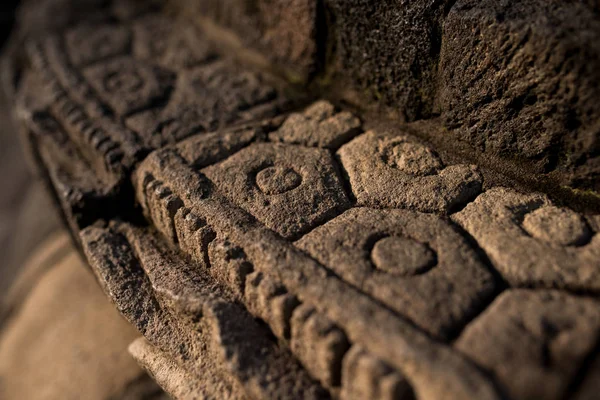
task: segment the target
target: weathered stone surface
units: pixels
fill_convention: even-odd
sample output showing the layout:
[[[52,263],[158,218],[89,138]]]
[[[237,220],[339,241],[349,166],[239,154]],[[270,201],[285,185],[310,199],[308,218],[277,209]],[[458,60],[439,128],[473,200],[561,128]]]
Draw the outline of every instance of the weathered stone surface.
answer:
[[[403,376],[388,365],[375,357],[371,355],[359,346],[355,345],[346,354],[343,361],[343,370],[342,375],[344,379],[343,390],[340,395],[341,400],[364,399],[370,399],[393,400],[397,399],[408,400],[415,399],[414,394],[410,385]]]
[[[237,33],[235,40],[239,41],[238,46],[257,50],[272,62],[285,69],[294,80],[306,80],[316,69],[318,61],[318,48],[321,44],[317,42],[318,14],[318,2],[314,0],[261,0],[257,1],[249,0],[175,0],[184,15],[207,18],[216,23]]]
[[[207,167],[220,161],[254,142],[262,141],[266,135],[266,131],[261,127],[250,127],[237,129],[226,130],[199,135],[194,136],[177,144],[178,153],[189,163],[195,167],[200,168]]]
[[[274,279],[258,271],[255,271],[250,274],[245,273],[245,302],[250,312],[267,322],[275,336],[283,340],[289,340],[293,313],[300,303],[296,297],[287,292],[286,288]],[[253,265],[244,257],[238,257],[243,259],[243,265],[231,270],[244,272],[253,270]],[[292,349],[296,355],[302,352],[302,341],[296,338],[302,329],[298,324],[294,327],[297,331],[295,337],[295,341],[298,347]],[[221,260],[224,258],[211,253],[211,260]],[[311,369],[312,360],[309,360],[307,368]],[[244,251],[238,248],[238,252]],[[305,355],[311,357],[310,353]]]
[[[592,234],[587,224],[582,216],[571,210],[552,206],[548,206],[536,210],[526,215],[523,221],[523,228],[533,237],[545,242],[554,243],[565,247],[572,246],[582,245],[588,242]]]
[[[173,76],[165,71],[149,65],[141,63],[130,57],[122,57],[84,69],[83,73],[95,90],[121,117],[149,108],[152,104],[161,102],[167,96],[168,90],[172,87]]]
[[[43,270],[31,275],[32,270],[27,271],[28,286],[13,294],[22,297],[7,320],[0,322],[0,397],[5,400],[31,399],[36,400],[63,398],[79,399],[84,393],[89,400],[105,400],[119,398],[135,400],[156,399],[151,395],[160,390],[151,382],[146,382],[151,390],[144,395],[132,393],[131,385],[144,380],[144,374],[127,353],[128,343],[136,337],[135,329],[122,319],[104,295],[69,239],[65,241],[57,235],[49,238],[29,262],[29,268],[44,265]]]
[[[492,187],[497,178],[486,170],[486,193],[479,196],[484,180],[474,165],[444,165],[459,158],[444,149],[443,159],[426,143],[398,129],[365,113],[366,134],[358,117],[323,100],[285,115],[299,94],[270,74],[263,62],[261,71],[244,65],[262,61],[239,44],[260,50],[277,48],[266,57],[305,78],[334,41],[330,60],[345,71],[326,70],[321,79],[335,78],[356,94],[324,92],[343,108],[348,100],[371,106],[370,92],[409,120],[434,115],[433,92],[441,89],[443,118],[425,122],[452,138],[470,126],[451,117],[462,118],[461,107],[445,108],[457,88],[478,93],[481,81],[449,88],[445,69],[437,82],[438,50],[460,46],[462,36],[447,44],[440,28],[449,9],[448,34],[463,20],[481,21],[490,10],[511,9],[496,24],[522,30],[520,12],[532,13],[539,0],[511,3],[431,2],[304,1],[299,2],[230,0],[200,4],[209,10],[198,26],[150,13],[142,4],[107,2],[98,7],[95,18],[57,25],[58,30],[30,43],[7,82],[18,90],[16,110],[35,162],[61,204],[72,231],[82,237],[83,248],[105,290],[123,314],[146,337],[131,347],[139,360],[173,395],[228,398],[457,398],[500,399],[505,393],[531,398],[529,390],[564,398],[569,390],[589,393],[599,333],[597,300],[543,291],[543,287],[598,294],[598,218],[555,206],[541,195],[522,195]],[[588,73],[577,68],[567,86],[559,76],[555,99],[544,98],[536,87],[536,106],[523,96],[521,112],[512,117],[515,132],[525,126],[520,118],[543,102],[558,106],[547,115],[551,152],[570,144],[560,142],[555,116],[565,111],[561,95]],[[534,152],[539,126],[535,124],[528,141],[515,145],[547,172],[563,164]],[[554,8],[546,14],[562,23],[563,11],[597,5],[547,0]],[[518,71],[508,71],[525,54],[519,51],[485,81],[490,84]],[[239,41],[206,20],[217,11],[216,22],[250,33]],[[488,305],[505,285],[535,288],[527,293],[512,289]],[[557,44],[558,53],[538,62],[555,65],[552,57],[575,58]],[[503,103],[494,101],[489,120],[493,125]],[[579,88],[586,98],[573,100],[575,110],[594,96]],[[496,282],[490,267],[494,266],[508,282]],[[474,66],[482,55],[475,50],[466,65]],[[323,43],[308,51],[318,30]],[[465,207],[450,219],[420,212],[450,214]],[[595,114],[588,119],[575,116],[585,130]],[[493,26],[481,25],[481,32],[502,32]],[[489,142],[502,143],[503,127]],[[506,96],[519,92],[508,81]],[[477,113],[489,103],[472,104]],[[529,387],[520,377],[541,383]],[[453,132],[443,130],[442,121],[452,125]],[[541,24],[535,16],[532,37]],[[541,75],[539,87],[551,78]],[[512,37],[498,39],[510,44]]]
[[[47,106],[51,114],[63,126],[70,140],[93,166],[95,170],[105,172],[108,179],[122,171],[123,167],[131,164],[139,151],[135,136],[106,115],[106,107],[94,93],[92,88],[71,66],[58,37],[52,36],[42,43],[30,43],[28,53],[33,68],[28,72],[36,78],[33,82],[41,81],[43,88],[23,86],[22,91],[27,92],[33,91],[42,92],[42,98],[47,104],[38,104]],[[35,113],[46,110],[33,108],[21,110],[19,116],[27,124]]]
[[[178,78],[174,91],[165,107],[146,111],[127,119],[126,125],[142,135],[152,148],[156,148],[176,142],[194,134],[216,130],[235,123],[246,122],[275,115],[284,107],[285,101],[274,87],[269,84],[265,74],[249,71],[229,62],[221,61],[183,71]]]
[[[314,103],[303,111],[305,112],[290,114],[279,129],[268,136],[270,140],[276,142],[282,142],[307,146],[335,149],[350,139],[361,131],[361,123],[359,119],[351,113],[347,111],[336,111],[335,107],[330,103],[322,100]]]
[[[175,143],[193,134],[208,132],[242,122],[249,124],[277,113],[288,103],[280,88],[265,72],[255,72],[217,55],[216,48],[200,31],[189,24],[175,24],[165,16],[149,14],[129,23],[85,19],[59,33],[50,32],[45,36],[28,42],[23,58],[27,59],[22,71],[15,100],[15,114],[26,136],[32,158],[43,164],[41,173],[50,179],[67,222],[76,230],[100,218],[114,216],[118,209],[126,213],[134,208],[130,190],[123,182],[134,165],[151,149]],[[230,137],[210,135],[213,141],[205,144],[213,149],[211,154],[198,152],[196,163],[208,165],[223,158],[252,141],[262,138],[278,124],[269,122],[246,127],[243,133],[233,128]],[[109,7],[101,12],[110,14]]]
[[[357,200],[358,205],[382,208],[407,208],[425,212],[446,213],[475,197],[481,190],[482,178],[475,166],[461,165],[445,166],[433,150],[415,138],[402,132],[378,131],[369,131],[341,147],[337,154],[349,178],[353,193]]]
[[[119,173],[113,175],[97,174],[98,170],[94,170],[72,142],[67,139],[67,135],[50,115],[36,112],[26,124],[33,144],[36,148],[34,154],[45,170],[43,173],[52,185],[56,194],[66,221],[74,232],[98,218],[111,214],[118,206],[113,199],[118,198],[119,188],[119,182],[123,179],[123,175]]]
[[[568,209],[554,207],[544,195],[538,194],[524,195],[512,190],[498,187],[489,190],[451,218],[458,223],[471,234],[485,251],[495,267],[509,283],[516,286],[529,287],[563,288],[598,292],[600,288],[600,237],[581,216]]]
[[[207,385],[217,382],[217,387],[206,387],[207,392],[231,393],[232,398],[321,398],[324,394],[323,390],[313,383],[286,350],[281,349],[255,321],[241,308],[232,302],[232,295],[208,276],[205,266],[190,265],[173,253],[160,241],[147,232],[122,224],[117,224],[108,229],[89,227],[81,233],[84,249],[101,284],[121,312],[154,346],[201,382],[203,377],[208,378]]]
[[[600,331],[600,304],[596,300],[576,297],[553,291],[538,291],[512,290],[502,294],[484,313],[468,326],[456,343],[457,348],[474,359],[479,364],[488,370],[513,399],[561,399],[585,359],[595,346],[598,340]]]
[[[291,347],[293,351],[310,371],[312,375],[319,379],[326,387],[335,387],[340,385],[342,358],[350,346],[345,334],[333,323],[310,306],[304,304],[294,310],[291,320]]]
[[[252,313],[266,322],[274,333],[286,341],[286,329],[290,330],[290,342],[302,342],[294,338],[293,317],[298,309],[314,308],[320,318],[325,318],[345,334],[350,345],[359,344],[371,354],[405,375],[420,398],[434,399],[444,395],[457,398],[498,398],[493,385],[481,375],[471,363],[440,343],[433,340],[377,301],[334,275],[324,267],[298,250],[290,243],[224,197],[210,180],[195,169],[173,148],[154,152],[140,166],[134,179],[139,201],[146,208],[143,189],[148,176],[167,184],[168,189],[182,200],[183,206],[203,221],[216,235],[215,246],[226,246],[222,249],[208,249],[210,265],[216,265],[208,272],[223,285],[230,288]],[[305,358],[302,346],[292,348],[305,366],[326,385],[330,376],[338,376],[341,363],[335,362],[323,363],[317,353]],[[197,238],[186,234],[177,237],[190,238],[174,243],[193,259],[201,263],[205,255],[198,251]],[[162,220],[150,217],[159,230],[168,232],[170,225]],[[287,308],[277,300],[289,298],[288,293],[299,302]],[[310,329],[305,337],[320,337],[317,330]],[[175,223],[175,231],[188,230],[187,226]],[[245,273],[246,285],[240,285],[241,278]],[[457,377],[469,375],[469,381]],[[223,274],[230,267],[231,275]],[[146,215],[153,215],[146,209]],[[334,361],[338,358],[324,358]]]
[[[83,147],[93,146],[94,141],[103,144],[108,138],[117,143],[126,156],[122,163],[129,166],[141,150],[176,142],[194,133],[214,130],[228,124],[260,118],[278,112],[278,107],[286,102],[265,73],[255,73],[230,61],[213,62],[220,58],[213,43],[198,29],[188,24],[175,24],[166,17],[149,15],[135,21],[134,25],[116,24],[93,25],[84,23],[67,31],[64,38],[58,34],[30,46],[30,57],[34,66],[32,73],[37,74],[46,85],[49,98],[47,102],[56,110],[57,117],[72,130],[72,139]],[[126,125],[137,132],[131,132],[121,125],[121,121],[111,117],[113,112],[126,119]],[[93,35],[85,33],[93,30]],[[93,147],[91,153],[98,152]]]
[[[332,14],[328,29],[332,34],[330,46],[335,48],[329,68],[333,69],[346,80],[347,86],[357,92],[358,103],[369,106],[378,101],[391,105],[405,119],[410,121],[431,116],[436,87],[437,61],[441,43],[441,25],[446,9],[452,2],[447,0],[437,1],[418,0],[401,2],[389,0],[380,1],[358,0],[326,0],[325,3]]]
[[[203,170],[206,174],[226,196],[270,228],[287,238],[294,238],[314,227],[321,222],[339,213],[350,206],[331,156],[326,150],[307,148],[299,146],[275,144],[256,144],[242,150],[226,160]]]
[[[401,210],[376,210],[364,208],[354,208],[313,231],[298,241],[296,245],[343,279],[369,294],[431,334],[438,337],[446,337],[459,329],[484,306],[494,291],[495,284],[491,275],[467,242],[445,222],[436,216]]]
[[[146,370],[161,387],[175,399],[203,399],[208,398],[234,400],[247,398],[246,394],[236,388],[229,387],[221,378],[219,374],[215,374],[213,370],[206,370],[200,379],[191,374],[166,355],[143,338],[137,338],[129,347],[129,351],[144,370]]]
[[[504,157],[527,159],[542,173],[554,171],[562,183],[599,190],[600,162],[598,156],[600,130],[598,108],[600,81],[600,45],[597,39],[600,34],[600,12],[595,2],[547,0],[499,1],[459,0],[452,8],[445,22],[439,71],[441,80],[439,100],[445,123],[454,130],[454,135],[472,144],[475,149]]]

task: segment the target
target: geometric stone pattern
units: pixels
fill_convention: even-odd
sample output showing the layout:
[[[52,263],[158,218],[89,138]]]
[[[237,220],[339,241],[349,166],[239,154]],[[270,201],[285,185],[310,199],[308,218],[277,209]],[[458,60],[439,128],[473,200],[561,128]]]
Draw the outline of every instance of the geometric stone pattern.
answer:
[[[359,119],[351,113],[347,111],[338,112],[332,104],[324,100],[316,102],[310,106],[302,113],[294,113],[289,116],[278,130],[270,134],[270,140],[276,142],[281,142],[334,149],[350,139],[360,132],[361,123]]]
[[[410,127],[365,128],[357,115],[322,100],[302,108],[275,77],[230,58],[198,28],[150,13],[124,23],[110,19],[90,28],[86,23],[27,45],[30,67],[24,68],[17,111],[33,157],[54,193],[100,284],[124,317],[144,335],[130,350],[173,396],[221,398],[476,398],[480,399],[564,397],[582,381],[580,394],[587,392],[600,334],[598,307],[598,218],[553,205],[545,196],[486,186],[476,166],[450,163],[426,143],[408,133]],[[38,97],[30,81],[45,84]]]
[[[224,161],[204,170],[207,177],[212,180],[222,193],[267,226],[287,238],[294,238],[312,228],[317,224],[337,214],[349,205],[331,155],[327,150],[309,148],[291,145],[265,144],[253,144]]]
[[[376,210],[365,208],[354,208],[311,232],[296,243],[298,247],[329,268],[340,277],[366,292],[429,333],[437,337],[447,337],[455,330],[461,328],[488,300],[494,292],[494,278],[465,239],[439,217],[405,210]]]
[[[310,374],[332,393],[345,390],[341,385],[349,380],[342,375],[344,359],[352,346],[359,345],[390,368],[400,385],[407,381],[426,397],[434,397],[444,387],[458,397],[467,396],[496,397],[487,379],[475,377],[476,386],[464,386],[464,381],[449,376],[448,371],[478,375],[475,368],[444,345],[433,340],[410,323],[360,289],[332,274],[328,268],[309,257],[276,232],[268,228],[220,192],[220,188],[177,152],[183,144],[157,151],[150,155],[136,171],[133,184],[144,212],[165,239],[175,245],[200,266],[211,265],[207,273],[221,285],[225,286],[252,314],[266,322],[274,334],[285,343]],[[150,202],[149,193],[158,187],[156,182],[160,182],[160,192],[168,194],[161,203]],[[373,374],[361,364],[359,369],[352,368],[352,374]],[[484,270],[479,278],[484,283],[491,278]],[[254,144],[226,159],[231,159]],[[447,360],[447,364],[439,364],[439,359]],[[420,365],[416,370],[410,365]],[[189,140],[201,141],[201,137]]]
[[[584,190],[590,189],[597,206],[600,192],[600,159],[598,155],[600,82],[600,47],[597,39],[600,34],[600,8],[595,0],[573,1],[541,0],[500,1],[492,0],[415,0],[407,2],[356,0],[324,0],[327,18],[322,39],[329,52],[325,69],[328,79],[324,92],[334,91],[335,95],[367,109],[382,109],[404,121],[431,119],[443,127],[436,138],[449,147],[458,142],[482,163],[522,166],[511,174],[517,179],[527,178],[548,180],[555,184]]]
[[[353,192],[359,205],[380,208],[407,208],[425,212],[447,213],[475,197],[481,190],[482,178],[475,166],[455,165],[445,167],[439,157],[430,148],[409,135],[391,131],[369,131],[341,147],[337,153],[348,175]]]
[[[518,289],[505,292],[480,316],[466,328],[456,343],[457,348],[474,359],[480,365],[491,372],[512,398],[530,398],[559,399],[563,398],[572,379],[581,367],[585,359],[597,344],[600,330],[600,304],[597,300],[572,296],[561,292],[541,290],[534,291]]]
[[[216,130],[226,125],[238,124],[278,114],[290,101],[283,92],[281,83],[265,73],[244,68],[217,51],[219,46],[205,37],[201,29],[188,24],[177,24],[165,16],[154,14],[143,14],[132,21],[83,21],[67,28],[63,33],[46,32],[43,37],[33,38],[25,44],[27,63],[22,72],[25,84],[17,88],[18,108],[17,117],[30,126],[30,114],[42,119],[55,121],[52,130],[63,132],[58,139],[46,138],[43,133],[32,136],[36,151],[50,155],[44,159],[62,157],[61,170],[50,175],[56,187],[65,186],[69,191],[58,190],[64,214],[80,219],[78,210],[89,206],[99,210],[115,208],[111,204],[132,204],[133,200],[121,184],[135,164],[153,149],[177,142],[191,135]],[[72,143],[72,151],[57,155],[55,151],[42,149],[56,145],[63,148],[65,139]],[[47,169],[57,169],[57,161],[44,160]],[[91,177],[79,179],[76,175],[87,175]],[[76,174],[63,172],[72,169]]]
[[[513,190],[502,188],[493,188],[480,196],[452,218],[474,237],[486,253],[494,266],[511,285],[521,287],[565,288],[580,291],[588,291],[598,293],[600,289],[600,236],[582,216],[568,209],[553,206],[546,196],[540,194],[522,195]]]

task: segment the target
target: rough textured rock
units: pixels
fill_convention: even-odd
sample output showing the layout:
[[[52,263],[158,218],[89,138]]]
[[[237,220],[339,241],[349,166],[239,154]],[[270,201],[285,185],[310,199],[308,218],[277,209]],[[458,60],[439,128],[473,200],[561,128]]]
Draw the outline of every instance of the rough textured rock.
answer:
[[[132,45],[132,52],[136,58],[144,60],[149,63],[158,64],[167,69],[176,70],[189,68],[215,60],[219,57],[215,44],[207,40],[198,40],[199,31],[189,24],[176,24],[170,19],[160,14],[153,13],[133,21],[133,33],[135,40]]]
[[[554,207],[545,195],[537,194],[525,195],[512,190],[498,187],[490,190],[480,196],[452,218],[471,234],[485,251],[495,267],[507,281],[516,286],[525,287],[565,288],[577,290],[598,292],[600,288],[600,237],[581,216],[568,209]]]
[[[244,393],[237,392],[224,385],[219,375],[210,370],[205,370],[200,380],[191,374],[143,338],[137,338],[129,347],[129,351],[140,365],[146,370],[161,387],[175,399],[189,399],[191,400],[211,398],[218,399],[245,399],[246,397]]]
[[[265,75],[242,69],[233,63],[220,61],[182,72],[167,105],[163,108],[148,110],[126,119],[126,126],[143,135],[151,148],[156,148],[176,142],[193,134],[212,131],[236,123],[272,116],[278,111],[281,104],[277,90],[265,82]]]
[[[331,34],[330,45],[333,49],[329,67],[348,83],[342,90],[350,89],[356,92],[357,101],[362,105],[369,106],[378,101],[392,106],[402,118],[409,121],[429,117],[432,113],[436,87],[437,62],[441,44],[441,26],[446,9],[453,3],[447,0],[436,1],[420,0],[411,1],[327,0],[325,2],[330,14],[329,30]]]
[[[224,250],[208,250],[210,265],[217,266],[209,271],[212,277],[235,292],[252,313],[265,321],[274,332],[280,332],[285,339],[285,329],[281,329],[281,319],[273,316],[293,316],[290,325],[291,343],[295,343],[293,319],[297,309],[290,313],[289,309],[307,304],[342,331],[351,345],[357,343],[394,368],[402,371],[422,398],[436,398],[443,392],[458,397],[473,397],[496,398],[497,394],[487,381],[482,379],[470,363],[453,353],[445,346],[432,340],[370,296],[329,273],[327,269],[297,250],[293,245],[233,204],[219,192],[218,187],[177,153],[177,147],[154,152],[142,163],[134,178],[138,199],[147,215],[168,240],[197,262],[205,262],[204,238],[206,232],[212,232],[221,247],[225,240],[229,243]],[[339,349],[331,352],[332,357],[321,358],[317,353],[308,358],[302,347],[291,346],[292,350],[302,362],[325,386],[334,385],[333,368],[341,368]],[[171,202],[148,203],[146,186],[159,181],[166,192],[180,203],[178,210],[170,207]],[[299,300],[285,310],[285,302],[280,301],[287,292]],[[269,279],[264,289],[259,287],[257,271],[263,275],[262,279]],[[475,378],[469,382],[452,378],[466,373]],[[180,212],[193,216],[190,220],[176,218]],[[240,284],[242,276],[247,276],[245,285]],[[307,337],[320,338],[315,331]],[[319,348],[329,348],[326,340]],[[223,273],[229,267],[232,275]],[[173,214],[175,219],[164,217]]]
[[[434,336],[444,337],[459,329],[485,304],[494,290],[493,278],[464,239],[446,223],[437,217],[403,210],[376,210],[364,208],[354,208],[308,234],[296,243],[298,247],[329,268],[341,278],[366,292]]]
[[[412,124],[401,128],[340,100],[353,89],[361,105],[375,106],[366,89],[409,119],[433,116],[433,93],[448,84],[436,79],[439,48],[448,49],[441,27],[447,11],[448,35],[458,19],[470,16],[469,2],[382,2],[346,1],[228,1],[190,2],[207,10],[202,18],[193,12],[178,21],[135,2],[103,2],[91,14],[75,13],[40,36],[31,31],[3,82],[13,88],[15,112],[32,160],[54,196],[106,294],[143,337],[130,347],[141,365],[174,397],[255,398],[446,398],[565,397],[573,393],[588,394],[598,351],[598,236],[600,217],[557,206],[540,194],[522,194],[494,186],[499,182],[519,186],[502,175],[463,163],[459,154],[435,148],[407,132],[426,135]],[[332,43],[338,45],[329,61],[337,63],[339,75],[322,74],[349,89],[343,93],[314,92],[323,82],[304,88],[287,84],[275,76],[282,71],[258,60],[253,50],[269,51],[265,58],[306,78]],[[538,2],[524,0],[485,7],[532,7]],[[444,108],[444,117],[425,123],[456,138],[441,126],[451,112]],[[553,11],[588,6],[557,3]],[[504,20],[515,22],[520,16],[507,13]],[[314,28],[322,42],[314,49]],[[519,376],[531,377],[531,388]],[[339,99],[335,105],[321,98]]]
[[[199,382],[195,388],[205,395],[211,393],[231,394],[231,398],[320,398],[324,393],[290,357],[289,353],[270,340],[263,327],[259,326],[242,308],[232,302],[230,293],[207,276],[206,270],[188,264],[170,251],[150,234],[125,225],[118,224],[112,229],[89,227],[81,233],[84,249],[101,284],[123,315],[158,349],[166,354]],[[213,374],[205,374],[208,369]]]
[[[237,46],[256,49],[272,62],[284,68],[293,80],[306,80],[315,72],[319,61],[317,35],[319,12],[319,2],[315,0],[224,0],[176,0],[175,2],[181,9],[184,14],[196,17],[208,18],[213,22],[237,33],[235,40],[240,42]]]
[[[382,131],[369,131],[341,147],[337,154],[349,178],[352,191],[359,205],[384,208],[407,208],[425,212],[446,213],[475,197],[481,190],[482,178],[475,166],[455,165],[445,167],[437,155],[432,149],[415,138],[402,132]]]
[[[347,381],[342,385],[344,389],[340,394],[340,398],[344,400],[359,399],[372,399],[391,400],[395,399],[410,400],[415,399],[411,386],[401,374],[394,370],[384,362],[371,355],[359,346],[355,345],[348,352],[343,361],[343,370],[342,375]]]
[[[361,123],[359,119],[351,113],[347,111],[337,111],[333,105],[326,101],[318,101],[307,108],[301,113],[295,113],[290,115],[278,130],[269,135],[270,141],[334,149],[346,142],[361,131]]]
[[[349,204],[331,155],[325,150],[313,149],[290,145],[266,144],[254,144],[222,162],[203,171],[228,198],[239,205],[267,226],[288,238],[294,238],[314,227],[321,222],[343,211]]]
[[[132,23],[110,23],[82,17],[81,23],[60,33],[53,33],[28,42],[26,56],[29,62],[20,73],[22,78],[15,97],[15,114],[26,131],[33,155],[45,166],[41,173],[50,177],[66,220],[75,228],[85,227],[96,219],[112,215],[124,204],[133,205],[123,181],[130,170],[149,150],[182,140],[193,134],[215,130],[227,125],[260,119],[278,113],[288,102],[279,89],[280,85],[264,73],[248,70],[218,54],[214,43],[204,37],[201,30],[190,25],[178,26],[164,16],[144,15]],[[84,209],[95,209],[94,213],[86,214]],[[101,16],[109,12],[104,8]]]
[[[490,371],[505,388],[512,399],[561,399],[565,394],[571,379],[575,376],[587,355],[595,347],[600,335],[600,303],[596,300],[576,297],[554,291],[532,291],[516,290],[503,293],[489,308],[470,325],[466,329],[456,343],[457,348],[474,359],[479,364]]]
[[[328,387],[335,387],[340,385],[341,375],[341,361],[349,346],[346,336],[334,323],[319,313],[313,307],[303,304],[295,309],[290,321],[292,338],[290,346],[294,352],[312,374]]]
[[[598,108],[600,81],[600,46],[597,39],[600,34],[600,14],[596,2],[550,0],[490,1],[458,0],[445,20],[440,65],[440,88],[439,103],[446,124],[454,130],[456,136],[472,144],[475,149],[504,157],[527,159],[537,166],[537,172],[555,172],[563,184],[599,190],[600,162],[598,157],[600,130]]]

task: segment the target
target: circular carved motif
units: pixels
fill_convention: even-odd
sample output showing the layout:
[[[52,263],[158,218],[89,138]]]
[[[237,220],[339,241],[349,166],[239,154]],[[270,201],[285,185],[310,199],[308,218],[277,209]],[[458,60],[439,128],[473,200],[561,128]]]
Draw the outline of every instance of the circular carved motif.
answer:
[[[552,206],[547,206],[538,209],[526,215],[523,222],[523,227],[531,236],[547,242],[563,246],[581,245],[587,242],[591,236],[591,232],[586,223],[580,215],[571,210]]]
[[[376,243],[371,253],[371,258],[377,269],[393,274],[406,276],[410,276],[425,272],[430,268],[436,264],[436,253],[424,244],[408,238],[392,236],[381,239]]]
[[[104,86],[107,92],[111,93],[118,92],[124,93],[131,92],[138,92],[144,85],[144,81],[138,72],[131,70],[124,70],[122,71],[115,71],[107,74],[104,79]]]
[[[422,176],[434,174],[443,167],[442,162],[433,151],[426,146],[419,143],[411,142],[400,139],[401,140],[394,140],[385,144],[381,152],[383,160],[390,166],[409,174]]]
[[[301,176],[291,168],[280,166],[270,166],[260,171],[256,176],[256,183],[258,188],[264,193],[268,195],[282,194],[291,190],[297,187],[301,184],[302,180]]]

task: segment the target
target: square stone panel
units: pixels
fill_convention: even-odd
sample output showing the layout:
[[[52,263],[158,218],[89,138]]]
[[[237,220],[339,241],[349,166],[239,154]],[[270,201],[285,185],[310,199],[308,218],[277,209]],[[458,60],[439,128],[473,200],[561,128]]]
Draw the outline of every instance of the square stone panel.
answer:
[[[515,286],[528,287],[564,288],[600,292],[600,236],[584,218],[570,209],[556,207],[542,194],[522,194],[510,189],[499,187],[488,190],[451,218],[470,233],[487,254],[494,266],[508,282]]]
[[[269,135],[269,140],[277,142],[283,142],[293,144],[299,144],[307,146],[335,149],[361,131],[361,122],[359,118],[347,111],[338,112],[332,104],[325,100],[321,100],[313,104],[307,108],[301,113],[294,113],[289,116],[278,130]]]
[[[600,302],[591,299],[578,297],[554,291],[537,291],[513,290],[504,293],[480,316],[466,328],[456,343],[457,348],[489,371],[506,390],[511,399],[562,399],[586,358],[596,345],[600,330]]]
[[[196,133],[213,131],[235,123],[255,120],[272,116],[281,110],[288,101],[270,81],[265,74],[244,69],[231,63],[219,61],[182,71],[179,75],[173,92],[167,105],[161,109],[157,108],[139,113],[126,119],[126,126],[139,133],[148,143],[150,147],[157,148],[167,144],[176,142]]]
[[[207,168],[203,171],[216,185],[223,194],[268,227],[286,238],[293,238],[313,228],[321,222],[338,214],[349,206],[348,198],[344,191],[332,157],[326,150],[289,145],[263,143],[255,144],[242,150],[221,163]]]
[[[357,200],[358,205],[380,208],[407,208],[424,212],[448,213],[476,196],[481,190],[482,178],[475,166],[459,164],[446,167],[433,150],[413,137],[401,131],[369,131],[341,147],[337,153],[349,177],[353,193]]]
[[[317,228],[296,242],[297,246],[345,280],[364,291],[431,334],[442,338],[450,336],[460,328],[487,303],[496,288],[493,277],[464,238],[453,229],[448,223],[436,216],[404,210],[379,210],[364,208],[353,208],[324,225]]]
[[[130,57],[123,57],[87,68],[82,72],[100,96],[105,101],[120,115],[127,115],[151,106],[156,102],[166,97],[171,89],[174,81],[174,75],[157,67],[138,61]]]

